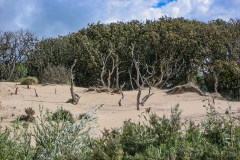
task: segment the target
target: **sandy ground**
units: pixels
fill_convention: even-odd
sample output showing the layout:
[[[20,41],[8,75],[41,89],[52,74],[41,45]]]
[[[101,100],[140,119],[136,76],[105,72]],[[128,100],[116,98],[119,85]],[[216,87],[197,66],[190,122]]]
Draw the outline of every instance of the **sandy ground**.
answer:
[[[18,116],[25,114],[24,109],[30,107],[34,109],[36,113],[35,116],[39,116],[39,105],[54,111],[59,107],[62,107],[70,111],[75,117],[80,113],[85,113],[90,110],[92,106],[103,104],[103,107],[97,111],[96,116],[100,118],[97,122],[98,128],[95,129],[96,134],[100,134],[104,127],[108,129],[122,126],[123,121],[131,119],[133,122],[144,121],[144,118],[139,117],[140,114],[146,115],[144,108],[151,107],[151,112],[154,112],[160,116],[164,114],[168,116],[170,115],[171,107],[179,103],[180,107],[182,110],[182,119],[191,119],[194,121],[198,122],[205,117],[206,109],[202,106],[207,103],[203,101],[206,97],[191,92],[173,95],[167,95],[164,90],[160,90],[155,88],[151,91],[154,93],[148,100],[144,106],[140,106],[140,110],[136,110],[136,103],[137,91],[124,91],[125,98],[122,102],[122,106],[118,106],[118,102],[122,95],[116,94],[89,92],[85,92],[86,88],[75,87],[75,92],[82,97],[77,105],[73,105],[70,103],[66,103],[69,98],[71,98],[70,90],[70,86],[64,85],[50,85],[42,86],[44,85],[31,86],[31,89],[27,89],[27,86],[9,82],[0,82],[0,116],[2,119],[1,126],[10,126],[11,122],[17,119]],[[223,114],[230,104],[235,115],[239,115],[240,102],[229,102],[221,100],[214,100],[218,111]],[[14,92],[17,86],[19,89],[18,95],[10,95]],[[148,88],[142,91],[142,97],[148,94]],[[34,87],[37,91],[39,97],[35,96]],[[56,94],[54,93],[56,88]]]

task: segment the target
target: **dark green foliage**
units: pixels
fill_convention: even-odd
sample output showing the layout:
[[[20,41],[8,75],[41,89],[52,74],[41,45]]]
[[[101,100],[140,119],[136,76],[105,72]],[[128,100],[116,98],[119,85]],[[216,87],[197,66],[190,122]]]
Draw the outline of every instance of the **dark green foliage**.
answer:
[[[27,67],[23,64],[19,63],[21,64],[18,64],[14,71],[12,78],[14,81],[18,81],[24,77],[26,76],[28,71],[27,72]]]
[[[61,108],[57,110],[57,111],[52,114],[52,120],[59,120],[68,121],[72,123],[74,122],[74,120],[73,116],[71,112],[65,109],[64,110],[61,106]]]
[[[204,76],[202,74],[198,74],[196,78],[197,82],[197,84],[198,84],[200,89],[202,90],[200,91],[206,92],[207,90],[207,88],[205,82]]]
[[[73,101],[73,99],[71,98],[69,99],[68,99],[66,103],[72,103]]]
[[[100,79],[104,60],[111,51],[111,55],[106,62],[105,71],[102,77],[106,84],[109,73],[114,65],[119,64],[113,69],[109,82],[111,82],[110,88],[117,88],[121,84],[126,83],[125,89],[132,89],[130,81],[130,73],[132,78],[136,78],[137,72],[132,63],[131,50],[132,43],[134,46],[134,55],[139,63],[139,68],[142,76],[149,77],[151,73],[155,73],[148,80],[151,85],[161,88],[167,88],[185,84],[197,81],[202,91],[217,92],[230,99],[239,99],[239,74],[240,70],[239,65],[239,49],[238,45],[240,32],[240,23],[239,19],[231,19],[227,22],[220,19],[214,20],[207,23],[194,20],[189,20],[182,18],[173,18],[164,16],[156,20],[147,20],[145,22],[134,20],[125,23],[121,22],[106,24],[99,23],[95,24],[89,24],[87,28],[82,29],[77,32],[55,38],[49,38],[37,41],[35,36],[29,31],[7,32],[0,32],[2,42],[0,46],[0,58],[5,59],[0,66],[0,80],[6,80],[17,79],[26,74],[37,77],[41,82],[60,83],[66,83],[67,75],[65,71],[71,67],[73,59],[79,59],[73,71],[74,77],[74,83],[78,86],[86,87],[102,85]],[[22,57],[14,63],[10,63],[16,49],[11,47],[11,42],[20,37],[24,38],[27,43],[16,47],[27,47],[27,52],[21,53]],[[13,39],[9,44],[4,41],[11,38]],[[136,88],[135,82],[132,88]]]

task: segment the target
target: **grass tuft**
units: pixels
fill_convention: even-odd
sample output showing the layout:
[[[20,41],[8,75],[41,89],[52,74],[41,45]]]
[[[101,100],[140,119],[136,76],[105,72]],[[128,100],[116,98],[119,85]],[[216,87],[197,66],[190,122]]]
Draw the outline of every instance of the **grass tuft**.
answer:
[[[37,85],[38,83],[38,82],[37,78],[33,77],[25,77],[27,78],[22,78],[20,82],[21,85]]]

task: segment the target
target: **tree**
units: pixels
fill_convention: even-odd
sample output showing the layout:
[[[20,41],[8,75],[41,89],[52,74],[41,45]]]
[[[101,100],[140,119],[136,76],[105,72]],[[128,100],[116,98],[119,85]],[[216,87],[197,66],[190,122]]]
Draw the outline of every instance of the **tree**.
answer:
[[[1,69],[0,75],[0,79],[11,80],[14,72],[17,66],[22,63],[26,62],[28,57],[35,48],[34,48],[37,41],[37,37],[31,32],[27,30],[20,30],[15,32],[11,31],[5,32],[0,32],[0,71]]]

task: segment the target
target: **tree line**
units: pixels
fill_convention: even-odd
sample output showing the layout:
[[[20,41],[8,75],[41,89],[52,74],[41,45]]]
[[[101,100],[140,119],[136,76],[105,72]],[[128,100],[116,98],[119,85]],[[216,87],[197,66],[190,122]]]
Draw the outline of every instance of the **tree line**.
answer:
[[[214,92],[218,92],[224,95],[235,99],[239,99],[240,53],[240,19],[231,19],[227,21],[219,19],[206,22],[181,18],[173,18],[164,16],[156,20],[148,20],[144,21],[133,20],[125,23],[121,22],[106,24],[101,23],[91,24],[77,32],[55,38],[38,39],[35,34],[28,30],[10,31],[0,31],[0,80],[5,81],[15,81],[25,76],[35,76],[42,82],[47,71],[55,67],[62,67],[69,70],[75,59],[78,60],[74,68],[73,73],[75,77],[74,82],[77,86],[87,87],[92,86],[102,86],[106,88],[115,88],[119,89],[122,84],[125,84],[125,89],[135,89],[140,86],[154,86],[160,88],[167,88],[192,82],[197,83],[202,91]]]

